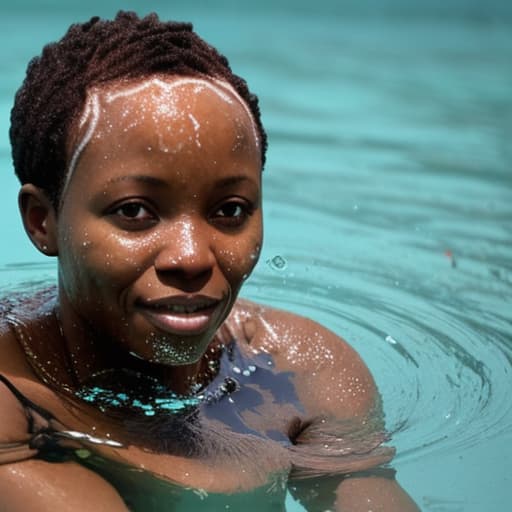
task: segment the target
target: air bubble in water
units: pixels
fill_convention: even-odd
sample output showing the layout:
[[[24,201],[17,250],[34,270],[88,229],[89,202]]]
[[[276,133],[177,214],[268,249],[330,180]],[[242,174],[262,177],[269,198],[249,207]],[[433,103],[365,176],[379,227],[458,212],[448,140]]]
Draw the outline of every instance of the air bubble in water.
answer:
[[[281,271],[287,268],[287,262],[281,255],[277,255],[272,258],[268,260],[267,259],[267,263],[272,269]]]

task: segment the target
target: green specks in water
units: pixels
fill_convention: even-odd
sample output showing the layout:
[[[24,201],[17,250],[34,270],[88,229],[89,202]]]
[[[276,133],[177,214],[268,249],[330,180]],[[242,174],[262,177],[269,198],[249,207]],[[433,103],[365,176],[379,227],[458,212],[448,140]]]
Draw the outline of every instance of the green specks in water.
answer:
[[[201,400],[200,396],[196,397],[185,397],[169,399],[159,398],[155,400],[155,404],[162,410],[176,411],[180,411],[189,407],[194,407],[198,405]]]
[[[94,384],[85,385],[75,393],[78,398],[96,407],[103,412],[124,411],[142,414],[149,417],[154,416],[159,413],[182,413],[198,406],[203,399],[202,395],[178,395],[153,379],[148,378],[142,375],[127,371],[122,372],[118,371],[96,375]]]

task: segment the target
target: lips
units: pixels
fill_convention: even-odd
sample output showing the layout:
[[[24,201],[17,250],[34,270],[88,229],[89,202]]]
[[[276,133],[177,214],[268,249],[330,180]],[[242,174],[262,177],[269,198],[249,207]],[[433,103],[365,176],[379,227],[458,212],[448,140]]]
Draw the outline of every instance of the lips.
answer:
[[[211,324],[216,312],[221,304],[221,300],[205,296],[177,296],[162,299],[138,301],[136,305],[138,312],[154,327],[161,331],[172,334],[179,335],[191,335],[200,334],[207,330]]]

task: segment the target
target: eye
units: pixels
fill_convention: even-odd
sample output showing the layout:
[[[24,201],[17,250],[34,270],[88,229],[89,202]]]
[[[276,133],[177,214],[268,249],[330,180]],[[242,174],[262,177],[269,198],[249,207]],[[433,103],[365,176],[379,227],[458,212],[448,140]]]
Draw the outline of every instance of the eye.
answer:
[[[144,204],[138,201],[131,201],[120,204],[114,207],[110,210],[109,214],[114,222],[124,229],[132,230],[145,229],[155,224],[158,220],[157,216]]]
[[[224,203],[215,211],[212,217],[212,222],[223,227],[231,227],[235,228],[241,226],[253,212],[254,208],[250,205],[240,200],[235,201],[231,200]]]

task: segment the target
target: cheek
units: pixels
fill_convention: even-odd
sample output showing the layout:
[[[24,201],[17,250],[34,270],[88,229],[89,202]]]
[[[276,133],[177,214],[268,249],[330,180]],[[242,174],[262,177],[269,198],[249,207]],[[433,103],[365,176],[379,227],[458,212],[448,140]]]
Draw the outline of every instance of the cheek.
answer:
[[[259,257],[261,246],[261,234],[258,232],[249,237],[233,240],[219,251],[220,259],[220,263],[226,278],[230,281],[232,286],[236,288],[240,286],[244,280],[248,278],[257,262]]]
[[[75,295],[81,293],[93,293],[97,296],[100,296],[125,285],[137,278],[142,269],[140,249],[120,238],[113,235],[109,229],[92,231],[85,227],[77,230],[69,229],[61,233],[59,246],[60,252],[59,260],[60,276],[69,293]],[[91,297],[83,298],[89,301]]]

